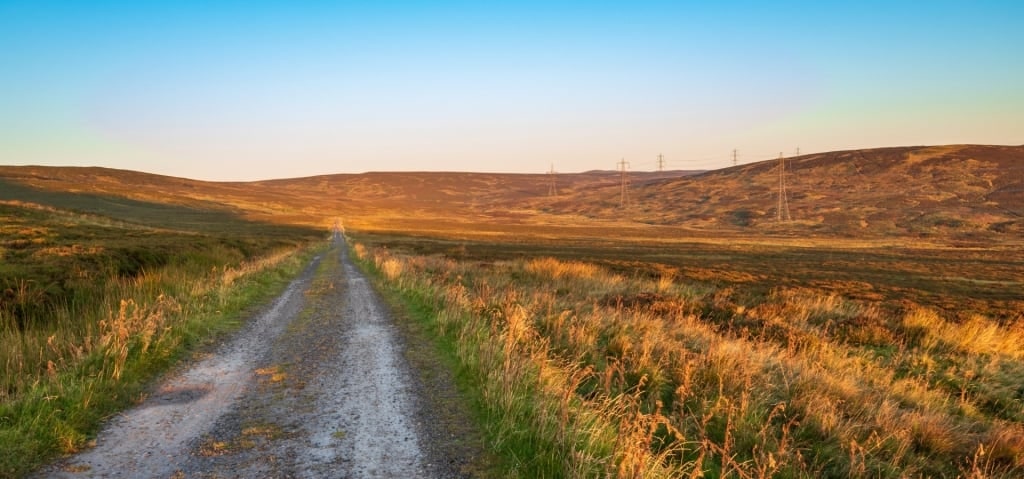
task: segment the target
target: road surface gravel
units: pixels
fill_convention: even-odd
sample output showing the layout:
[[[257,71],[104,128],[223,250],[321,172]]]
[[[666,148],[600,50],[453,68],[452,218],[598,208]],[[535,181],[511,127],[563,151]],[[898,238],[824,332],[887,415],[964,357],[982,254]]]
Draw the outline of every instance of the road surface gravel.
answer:
[[[95,447],[41,470],[40,477],[211,478],[250,477],[313,478],[474,477],[486,469],[482,441],[453,385],[450,372],[441,366],[421,330],[397,325],[366,279],[348,259],[343,237],[336,234],[331,249],[317,258],[276,299],[224,345],[158,384],[143,402],[111,420],[98,435]]]

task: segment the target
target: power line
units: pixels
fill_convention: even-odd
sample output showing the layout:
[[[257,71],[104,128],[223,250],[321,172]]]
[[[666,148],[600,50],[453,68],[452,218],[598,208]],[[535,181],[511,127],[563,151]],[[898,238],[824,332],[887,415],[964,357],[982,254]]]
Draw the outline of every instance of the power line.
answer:
[[[725,165],[738,166],[741,156],[745,163],[765,161],[771,161],[777,158],[778,152],[754,152],[746,151],[741,155],[738,148],[726,150],[725,154],[694,157],[685,156],[669,158],[663,154],[659,154],[650,160],[638,162],[637,167],[638,171],[645,171],[649,170],[664,171],[679,169],[700,169],[704,170],[721,168]],[[803,149],[798,147],[794,150],[797,157],[803,155]]]
[[[627,170],[629,166],[629,162],[626,162],[623,157],[618,164],[620,172],[621,178],[620,201],[620,207],[627,207],[629,202],[628,191],[628,184],[629,182]]]

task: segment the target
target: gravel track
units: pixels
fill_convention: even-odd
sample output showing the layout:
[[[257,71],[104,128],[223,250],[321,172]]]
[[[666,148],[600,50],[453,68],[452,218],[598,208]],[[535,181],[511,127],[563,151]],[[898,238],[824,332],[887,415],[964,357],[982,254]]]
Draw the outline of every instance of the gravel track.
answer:
[[[427,350],[422,335],[410,337],[408,328],[398,328],[364,276],[349,262],[341,235],[336,235],[331,250],[314,260],[265,311],[255,317],[234,338],[209,356],[159,384],[143,403],[111,420],[98,436],[95,448],[61,461],[42,471],[40,477],[80,478],[99,477],[165,478],[172,477],[309,477],[373,478],[470,477],[483,454],[478,434],[467,422],[468,414],[454,392],[450,374],[433,359],[424,360],[418,352],[414,371],[406,358],[407,342],[420,352]]]

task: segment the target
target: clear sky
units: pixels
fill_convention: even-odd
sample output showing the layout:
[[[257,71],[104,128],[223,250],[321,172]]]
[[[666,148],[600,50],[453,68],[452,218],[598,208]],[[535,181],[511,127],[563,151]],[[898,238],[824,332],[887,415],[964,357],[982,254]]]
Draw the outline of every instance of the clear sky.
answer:
[[[0,164],[97,165],[210,180],[241,180],[387,170],[534,172],[610,169],[623,157],[637,170],[654,170],[659,152],[669,169],[729,167],[733,148],[742,163],[793,153],[885,146],[963,143],[1024,144],[1024,3],[1020,1],[664,1],[338,1],[0,1]]]

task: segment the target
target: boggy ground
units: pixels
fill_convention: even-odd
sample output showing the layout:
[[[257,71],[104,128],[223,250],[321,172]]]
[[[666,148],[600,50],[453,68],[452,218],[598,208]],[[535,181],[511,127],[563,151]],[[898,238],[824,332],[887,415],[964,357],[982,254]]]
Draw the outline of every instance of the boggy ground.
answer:
[[[97,438],[96,448],[57,464],[42,473],[48,477],[465,477],[481,474],[482,441],[470,422],[449,375],[439,361],[422,359],[430,351],[428,339],[407,328],[397,328],[364,277],[349,263],[341,237],[337,235],[333,246],[298,278],[281,297],[233,340],[156,388],[142,404],[112,421]],[[405,351],[413,351],[414,370],[404,356]]]

